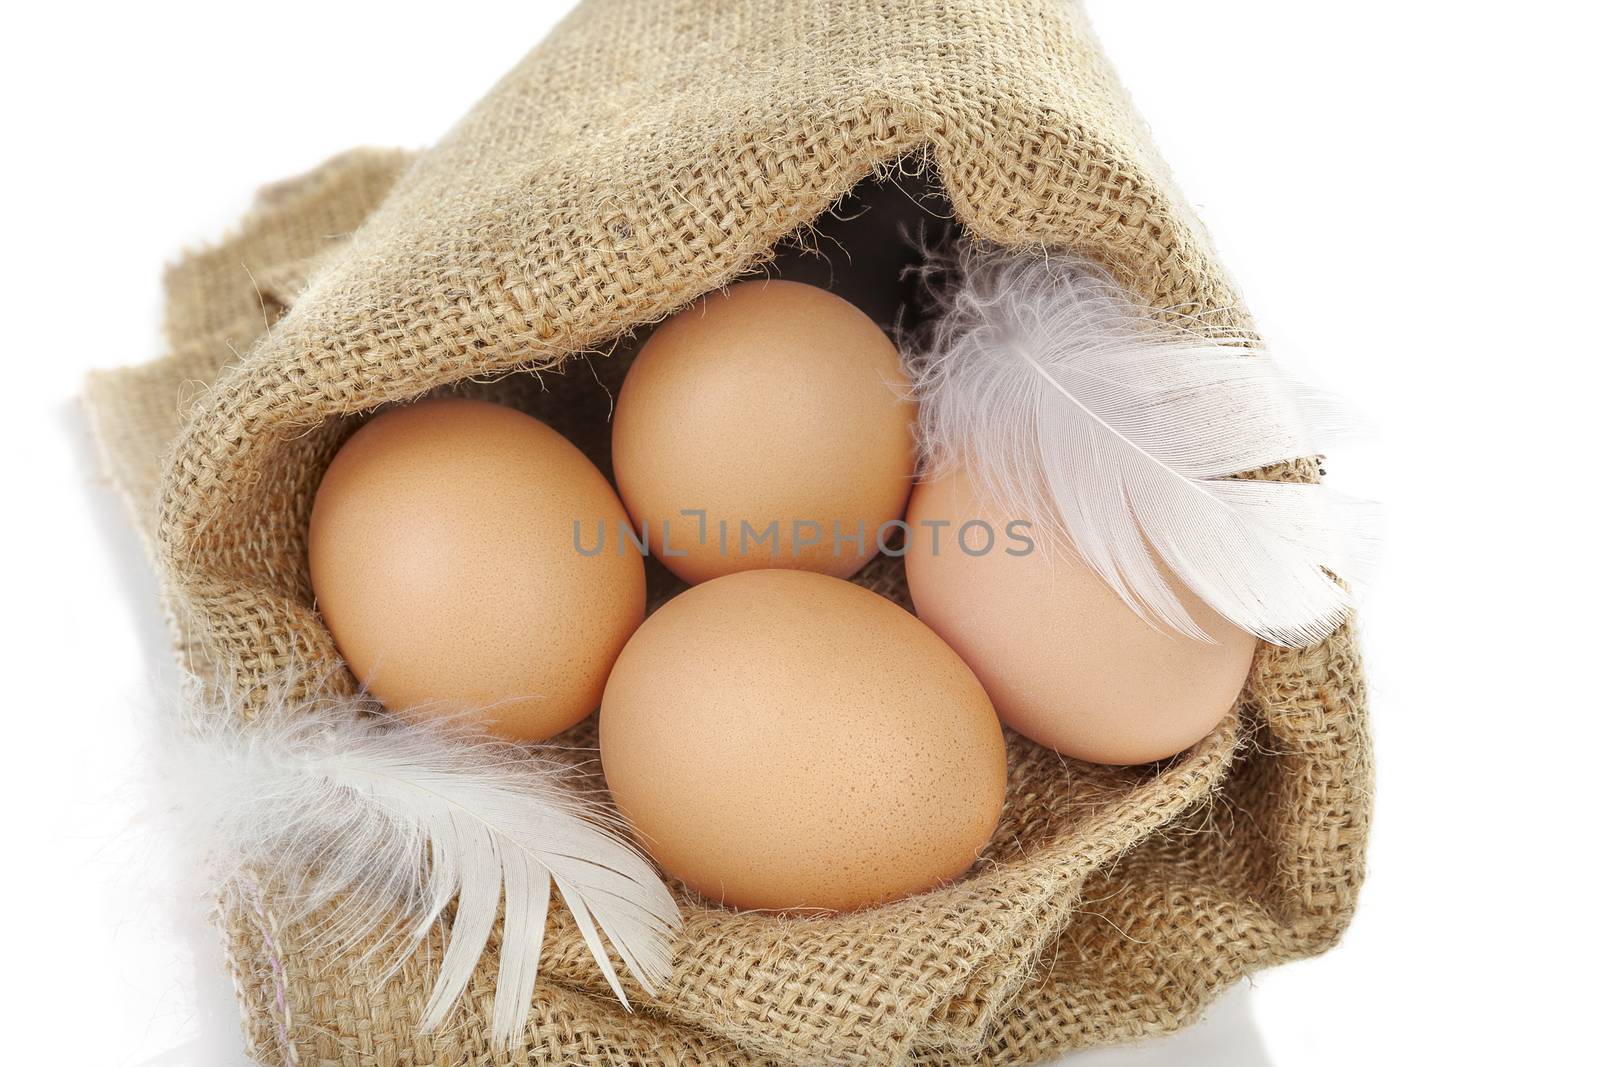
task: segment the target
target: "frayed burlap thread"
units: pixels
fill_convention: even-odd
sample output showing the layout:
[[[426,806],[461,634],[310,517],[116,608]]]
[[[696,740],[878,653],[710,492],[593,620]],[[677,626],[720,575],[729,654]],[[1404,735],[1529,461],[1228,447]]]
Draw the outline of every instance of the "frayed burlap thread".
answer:
[[[87,398],[109,468],[151,538],[186,663],[227,663],[246,690],[284,675],[324,679],[338,659],[313,606],[304,559],[304,528],[319,475],[340,442],[374,407],[450,387],[492,395],[550,421],[606,466],[609,404],[631,348],[617,339],[752,269],[866,176],[929,167],[968,232],[1007,245],[1069,248],[1104,262],[1144,298],[1249,329],[1239,300],[1073,4],[1028,0],[587,0],[428,153],[354,152],[265,192],[233,237],[187,257],[169,273],[169,355],[150,366],[94,377]],[[486,1040],[495,951],[442,1033],[416,1032],[443,932],[435,929],[391,979],[357,952],[335,954],[292,924],[264,923],[273,901],[225,905],[223,922],[252,1054],[263,1062],[383,1067],[431,1064],[1025,1064],[1066,1049],[1122,1042],[1180,1027],[1244,973],[1328,948],[1347,925],[1363,871],[1370,779],[1363,682],[1349,630],[1307,650],[1262,649],[1236,714],[1191,752],[1155,767],[1103,768],[1072,762],[1011,735],[1008,800],[999,830],[974,871],[955,885],[860,914],[812,919],[735,913],[683,898],[686,919],[671,980],[630,1015],[616,1004],[564,912],[555,911],[525,1042],[497,1053]],[[879,559],[857,580],[904,603],[903,575],[894,560]],[[594,740],[588,724],[561,740],[581,748]],[[1304,462],[1272,476],[1314,477]]]

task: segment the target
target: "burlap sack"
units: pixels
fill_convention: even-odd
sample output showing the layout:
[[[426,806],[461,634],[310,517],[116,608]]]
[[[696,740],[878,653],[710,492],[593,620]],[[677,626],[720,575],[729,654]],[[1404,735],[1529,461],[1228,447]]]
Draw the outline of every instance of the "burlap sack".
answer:
[[[1247,329],[1235,294],[1074,6],[1033,0],[588,0],[429,153],[353,153],[265,192],[234,238],[183,260],[169,275],[169,356],[151,366],[95,377],[88,396],[109,467],[151,532],[185,660],[232,663],[246,689],[287,667],[337,662],[308,587],[302,539],[318,475],[341,440],[373,406],[469,379],[549,420],[604,461],[608,384],[620,379],[622,355],[562,374],[548,372],[744,273],[873,170],[910,158],[932,165],[962,226],[1001,244],[1067,246],[1105,262],[1149,301],[1205,309]],[[1064,1049],[1120,1042],[1183,1026],[1222,988],[1253,969],[1326,949],[1347,925],[1362,874],[1370,775],[1361,674],[1349,632],[1303,652],[1262,649],[1236,716],[1188,754],[1158,766],[1115,770],[1074,763],[1010,735],[1010,791],[1001,827],[977,868],[957,885],[856,915],[803,919],[732,913],[689,901],[672,980],[631,1016],[616,1005],[569,923],[557,908],[525,1048],[493,1054],[484,1039],[495,954],[491,951],[452,1026],[434,1037],[416,1034],[439,934],[387,985],[355,955],[333,956],[278,919],[270,893],[221,916],[252,1053],[264,1063],[379,1065],[514,1063],[1027,1063]],[[861,580],[891,595],[904,595],[896,565],[880,559]],[[1277,475],[1313,476],[1305,463]]]

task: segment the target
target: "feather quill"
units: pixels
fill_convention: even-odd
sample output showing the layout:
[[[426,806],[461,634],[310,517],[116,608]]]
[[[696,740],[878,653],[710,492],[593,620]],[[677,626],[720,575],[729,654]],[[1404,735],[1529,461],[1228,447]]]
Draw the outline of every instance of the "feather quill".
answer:
[[[453,902],[455,913],[421,1028],[437,1030],[467,986],[503,907],[504,922],[490,1036],[501,1047],[522,1032],[531,1004],[553,883],[615,994],[626,1007],[629,1001],[602,940],[602,934],[643,989],[651,994],[671,970],[670,937],[681,921],[676,904],[649,862],[623,836],[617,818],[573,787],[573,767],[528,748],[486,739],[458,722],[408,723],[373,712],[376,706],[364,698],[290,699],[294,681],[285,679],[248,722],[231,703],[232,687],[191,687],[204,694],[185,710],[180,770],[189,799],[184,805],[223,886],[236,888],[268,880],[285,891],[291,918],[314,922],[313,933],[347,950],[361,944],[390,944],[396,967]]]
[[[937,478],[957,466],[967,469],[979,493],[1011,517],[1030,521],[1049,543],[1064,540],[1145,620],[1197,640],[1213,641],[1182,606],[1161,565],[1230,622],[1269,642],[1289,646],[1308,645],[1334,632],[1351,605],[1345,582],[1357,578],[1365,539],[1362,513],[1322,486],[1239,479],[1231,475],[1316,453],[1303,394],[1249,338],[1184,328],[1138,304],[1099,267],[1078,257],[985,249],[969,242],[930,263],[935,314],[907,360],[919,409],[919,437],[925,476]]]

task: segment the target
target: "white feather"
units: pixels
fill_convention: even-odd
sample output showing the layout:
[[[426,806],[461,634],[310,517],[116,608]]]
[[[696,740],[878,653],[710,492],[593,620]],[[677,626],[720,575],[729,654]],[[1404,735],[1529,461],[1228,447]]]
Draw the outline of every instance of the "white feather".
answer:
[[[1334,576],[1350,581],[1359,561],[1347,547],[1363,539],[1349,510],[1323,486],[1236,479],[1229,476],[1316,453],[1296,389],[1250,339],[1176,327],[1135,302],[1102,269],[1078,257],[982,249],[967,242],[953,258],[933,261],[937,315],[908,360],[917,399],[925,475],[936,478],[958,466],[968,469],[979,494],[1014,518],[1031,522],[1049,542],[1064,538],[1140,617],[1197,640],[1212,640],[1185,610],[1157,561],[1230,622],[1270,642],[1298,647],[1330,635],[1349,610],[1349,592]]]
[[[399,938],[402,949],[427,933],[453,901],[456,910],[422,1024],[424,1031],[442,1026],[473,974],[503,907],[504,921],[490,1037],[502,1047],[521,1033],[530,1010],[553,882],[619,1000],[629,1003],[599,935],[601,931],[642,987],[651,993],[670,971],[670,935],[681,921],[674,901],[648,861],[622,837],[616,817],[572,787],[573,768],[528,748],[486,739],[459,723],[410,724],[376,713],[373,703],[357,698],[287,699],[295,680],[286,678],[246,722],[230,687],[194,687],[200,699],[186,710],[182,762],[191,832],[199,832],[224,888],[270,882],[283,892],[289,919],[313,921],[312,934],[346,950]]]

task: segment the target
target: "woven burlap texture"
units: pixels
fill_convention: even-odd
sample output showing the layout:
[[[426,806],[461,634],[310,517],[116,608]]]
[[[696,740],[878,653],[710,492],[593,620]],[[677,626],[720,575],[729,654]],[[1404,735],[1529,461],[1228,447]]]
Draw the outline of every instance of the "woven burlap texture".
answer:
[[[559,367],[747,272],[864,177],[908,159],[932,168],[967,231],[1002,244],[1072,248],[1104,262],[1144,298],[1249,328],[1234,292],[1074,5],[1020,0],[588,0],[429,152],[355,152],[266,191],[232,238],[186,258],[169,272],[168,356],[142,368],[95,376],[86,394],[108,467],[150,535],[185,662],[235,664],[244,692],[293,668],[310,678],[338,659],[312,604],[302,542],[313,492],[332,451],[373,407],[465,381],[551,421],[603,462],[610,396],[622,372],[622,354]],[[252,1055],[266,1063],[377,1065],[571,1063],[775,1064],[1028,1063],[1064,1049],[1116,1043],[1180,1027],[1241,974],[1329,947],[1348,923],[1363,870],[1370,776],[1362,678],[1349,631],[1305,651],[1262,649],[1236,715],[1193,751],[1157,767],[1115,769],[1076,764],[1011,735],[1008,801],[998,833],[974,871],[956,885],[859,914],[818,919],[735,913],[687,900],[672,979],[632,1015],[615,1004],[564,913],[554,914],[526,1044],[498,1053],[485,1040],[495,952],[443,1033],[417,1034],[440,931],[388,982],[356,953],[335,955],[277,916],[271,893],[225,906],[222,919]],[[880,559],[860,581],[904,601],[898,566]]]

